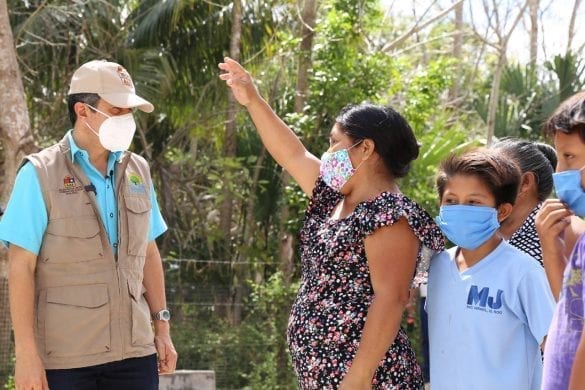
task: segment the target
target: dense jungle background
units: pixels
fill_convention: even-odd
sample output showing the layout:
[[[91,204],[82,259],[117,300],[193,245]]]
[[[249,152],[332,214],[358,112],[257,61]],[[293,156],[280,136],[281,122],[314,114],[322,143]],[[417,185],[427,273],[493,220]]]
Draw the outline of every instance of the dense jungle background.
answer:
[[[423,148],[409,176],[400,182],[402,191],[436,215],[438,206],[432,179],[439,161],[451,152],[475,144],[488,144],[505,135],[541,140],[540,125],[562,99],[583,88],[585,80],[578,20],[584,16],[580,0],[178,0],[67,0],[0,0],[0,205],[6,205],[21,156],[58,141],[69,128],[65,100],[71,75],[80,64],[93,59],[107,59],[123,64],[133,77],[139,93],[156,105],[154,114],[137,114],[138,130],[132,149],[150,160],[159,202],[170,229],[158,242],[165,261],[167,296],[173,314],[172,335],[179,354],[179,368],[215,370],[218,389],[295,389],[296,385],[286,349],[285,327],[300,275],[296,237],[307,201],[297,185],[267,155],[245,110],[237,105],[219,78],[217,65],[226,54],[241,61],[256,78],[262,94],[316,156],[326,150],[328,134],[338,111],[347,103],[371,102],[391,105],[407,117]],[[1,249],[0,266],[0,386],[10,382],[13,364],[13,345],[8,308],[5,249]],[[417,344],[419,331],[410,332]]]

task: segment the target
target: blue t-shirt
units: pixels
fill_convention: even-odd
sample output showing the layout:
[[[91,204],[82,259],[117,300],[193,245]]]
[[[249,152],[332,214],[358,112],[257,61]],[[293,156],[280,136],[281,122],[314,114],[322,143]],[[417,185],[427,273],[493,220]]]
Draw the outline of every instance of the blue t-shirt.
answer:
[[[430,379],[434,390],[463,390],[474,389],[497,390],[540,389],[542,370],[540,347],[552,319],[555,303],[543,269],[534,259],[503,241],[493,251],[469,269],[460,273],[454,258],[458,247],[439,253],[431,260],[426,307],[428,313],[430,356]]]
[[[28,162],[20,169],[17,175],[12,193],[4,214],[0,220],[0,240],[6,245],[12,243],[38,255],[48,222],[46,207],[35,168]],[[71,157],[73,162],[82,168],[83,172],[95,187],[97,205],[111,245],[116,251],[118,239],[118,213],[115,184],[115,165],[122,156],[122,152],[110,153],[107,165],[107,176],[103,176],[90,162],[88,153],[75,144],[71,131],[67,134],[71,147]],[[167,226],[160,212],[153,187],[151,187],[151,200],[152,208],[150,216],[149,241],[152,241],[167,230]]]

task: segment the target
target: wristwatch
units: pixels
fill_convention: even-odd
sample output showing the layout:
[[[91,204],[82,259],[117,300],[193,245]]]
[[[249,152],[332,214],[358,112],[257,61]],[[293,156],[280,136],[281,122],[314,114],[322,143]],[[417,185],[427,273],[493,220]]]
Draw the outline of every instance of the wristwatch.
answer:
[[[169,321],[171,316],[170,313],[170,311],[166,309],[163,309],[158,312],[153,314],[152,315],[153,320],[165,321]]]

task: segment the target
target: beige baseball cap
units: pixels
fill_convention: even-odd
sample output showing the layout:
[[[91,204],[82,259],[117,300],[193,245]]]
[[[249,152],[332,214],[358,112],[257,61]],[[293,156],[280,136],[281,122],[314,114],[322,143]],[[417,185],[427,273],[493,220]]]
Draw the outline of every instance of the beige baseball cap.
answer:
[[[153,104],[142,98],[136,95],[134,85],[130,76],[126,69],[119,64],[102,60],[94,60],[84,64],[75,71],[72,78],[68,94],[87,93],[96,93],[103,99],[110,104],[117,107],[128,108],[136,108],[148,113],[152,112],[154,108]]]

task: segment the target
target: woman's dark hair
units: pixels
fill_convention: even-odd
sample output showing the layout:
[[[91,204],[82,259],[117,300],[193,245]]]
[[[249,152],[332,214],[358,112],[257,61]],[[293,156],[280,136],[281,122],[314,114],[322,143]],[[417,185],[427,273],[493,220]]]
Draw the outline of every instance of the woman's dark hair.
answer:
[[[343,108],[336,119],[336,123],[340,126],[341,130],[356,142],[363,139],[371,139],[375,145],[375,150],[381,157],[385,165],[395,178],[404,177],[410,170],[411,162],[417,158],[419,153],[419,146],[408,122],[397,112],[390,107],[386,107],[365,103],[358,105],[349,105]]]
[[[495,199],[496,203],[496,207],[504,203],[514,204],[516,198],[521,176],[521,171],[515,161],[502,152],[494,149],[479,148],[467,151],[460,155],[452,154],[443,161],[440,165],[436,181],[436,184],[440,199],[442,199],[446,186],[450,179],[457,175],[462,175],[475,176],[488,187]]]
[[[500,150],[509,155],[518,165],[522,173],[532,172],[535,176],[537,182],[538,200],[543,202],[551,194],[553,187],[552,175],[557,164],[557,160],[555,150],[550,145],[542,143],[534,143],[529,141],[513,138],[504,138],[492,145],[492,148]]]
[[[68,112],[71,123],[74,126],[77,119],[77,116],[74,109],[74,105],[78,102],[81,102],[95,107],[98,103],[100,99],[99,95],[94,93],[78,93],[76,94],[72,94],[68,95],[67,103],[68,105]]]
[[[548,136],[552,136],[558,131],[568,134],[578,132],[581,141],[585,143],[585,91],[581,91],[573,95],[562,102],[545,123],[543,131]]]

